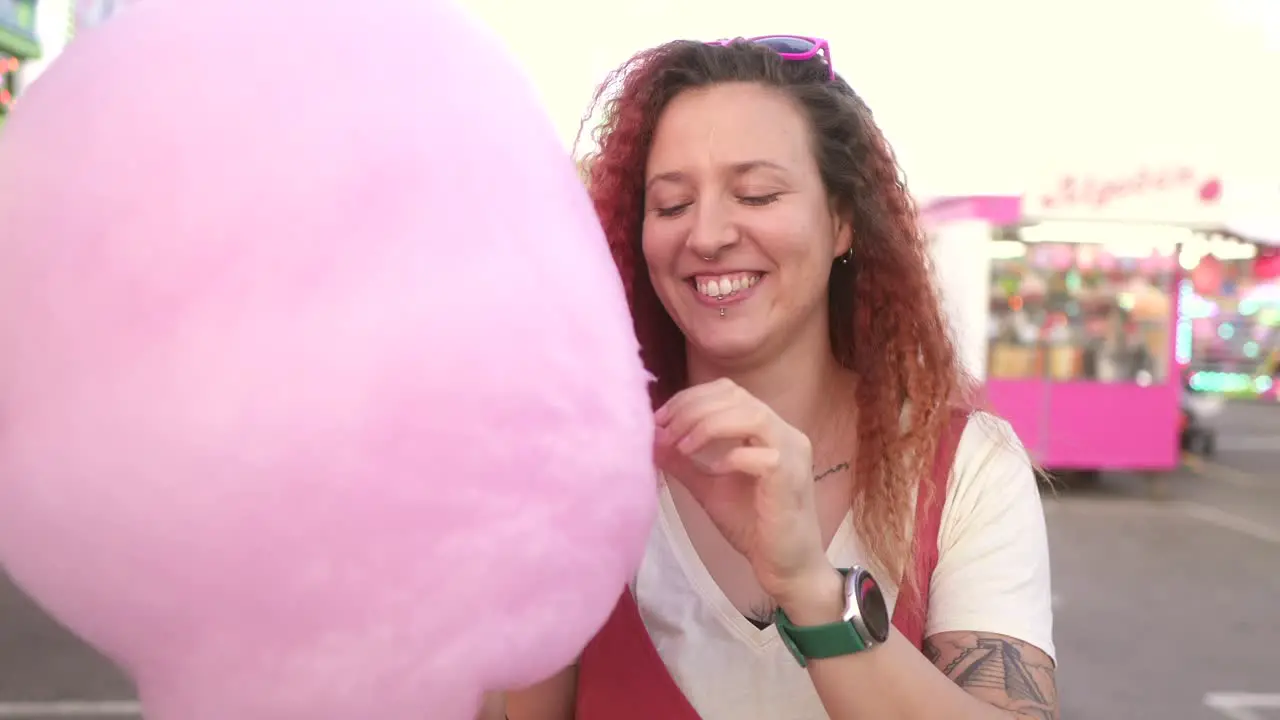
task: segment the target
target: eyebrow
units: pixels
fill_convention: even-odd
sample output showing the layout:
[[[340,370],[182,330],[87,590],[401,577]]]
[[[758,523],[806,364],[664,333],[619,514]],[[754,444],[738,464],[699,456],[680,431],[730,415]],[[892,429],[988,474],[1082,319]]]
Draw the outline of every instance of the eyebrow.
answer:
[[[786,168],[779,164],[771,161],[761,159],[740,162],[730,165],[728,169],[730,174],[734,176],[740,176],[759,169],[770,169],[786,173]],[[678,182],[684,180],[687,175],[681,171],[670,171],[655,175],[648,180],[645,186],[647,190],[659,182]]]

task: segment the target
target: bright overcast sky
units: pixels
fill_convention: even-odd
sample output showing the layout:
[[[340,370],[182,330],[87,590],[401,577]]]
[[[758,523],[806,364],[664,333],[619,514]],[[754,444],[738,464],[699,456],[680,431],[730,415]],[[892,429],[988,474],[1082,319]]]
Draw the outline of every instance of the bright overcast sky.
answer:
[[[713,38],[778,33],[816,35],[829,39],[838,71],[864,95],[894,145],[916,194],[1016,193],[1047,176],[1065,171],[1118,172],[1142,163],[1188,162],[1216,172],[1280,176],[1280,0],[836,0],[806,3],[777,0],[463,0],[494,27],[526,65],[567,143],[593,89],[607,70],[635,50],[677,37]]]

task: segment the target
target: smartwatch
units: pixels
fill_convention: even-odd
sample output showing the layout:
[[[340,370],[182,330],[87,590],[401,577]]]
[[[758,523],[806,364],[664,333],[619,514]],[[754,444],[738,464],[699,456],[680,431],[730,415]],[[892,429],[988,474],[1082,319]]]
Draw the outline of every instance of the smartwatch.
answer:
[[[890,633],[890,620],[884,598],[878,584],[867,570],[856,566],[840,570],[845,579],[845,608],[841,621],[822,625],[803,627],[794,625],[780,607],[775,613],[775,625],[786,646],[801,667],[806,667],[809,660],[843,656],[867,650],[885,642]]]

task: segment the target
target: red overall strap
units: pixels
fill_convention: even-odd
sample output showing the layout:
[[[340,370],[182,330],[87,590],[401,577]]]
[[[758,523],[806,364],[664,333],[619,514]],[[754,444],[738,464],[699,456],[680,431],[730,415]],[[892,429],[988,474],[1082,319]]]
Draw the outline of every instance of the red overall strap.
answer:
[[[918,593],[914,596],[899,596],[892,622],[899,632],[918,649],[922,649],[928,605],[930,580],[939,558],[938,538],[950,475],[960,437],[968,420],[968,413],[953,409],[939,441],[930,475],[922,479],[917,494],[913,549],[912,571],[916,573]],[[926,493],[926,482],[929,486]]]
[[[642,620],[635,598],[629,589],[623,593],[609,620],[586,648],[579,662],[575,720],[700,720],[699,716],[670,675],[655,647]],[[928,594],[928,581],[938,560],[937,541],[950,471],[960,435],[968,418],[967,414],[956,411],[952,416],[939,442],[932,472],[920,480],[913,545],[913,571],[918,572],[920,593],[915,602],[899,602],[892,620],[896,628],[919,649],[922,645]],[[925,492],[926,484],[932,492]]]
[[[627,588],[606,624],[586,648],[579,662],[575,720],[700,720],[699,716],[672,678],[652,642],[631,591]]]

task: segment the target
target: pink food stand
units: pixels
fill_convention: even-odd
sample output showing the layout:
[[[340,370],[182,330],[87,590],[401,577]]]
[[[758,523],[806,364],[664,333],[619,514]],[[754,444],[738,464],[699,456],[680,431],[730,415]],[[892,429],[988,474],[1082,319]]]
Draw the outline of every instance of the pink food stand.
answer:
[[[1233,228],[1232,217],[1243,217],[1256,229],[1260,207],[1273,208],[1280,197],[1280,182],[1269,196],[1242,182],[1235,196],[1219,175],[1179,165],[1141,168],[1112,175],[1062,174],[1018,196],[939,197],[921,205],[944,297],[965,364],[983,382],[988,406],[1011,423],[1035,460],[1051,470],[1162,472],[1179,467],[1180,403],[1189,355],[1190,329],[1178,310],[1204,259],[1247,257],[1259,239]]]

